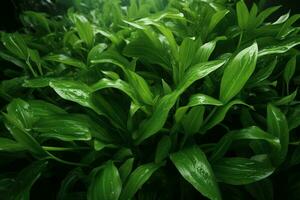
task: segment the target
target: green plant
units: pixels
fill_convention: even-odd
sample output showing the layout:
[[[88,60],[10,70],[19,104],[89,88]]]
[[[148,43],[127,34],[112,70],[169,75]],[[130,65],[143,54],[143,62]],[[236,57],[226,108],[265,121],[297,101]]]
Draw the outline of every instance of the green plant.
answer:
[[[297,89],[300,84],[300,74],[296,64],[299,52],[295,47],[300,44],[299,28],[295,25],[300,15],[289,16],[289,12],[272,23],[267,18],[280,8],[273,7],[263,10],[253,4],[250,11],[243,1],[236,2],[224,0],[209,1],[205,0],[139,0],[122,1],[118,0],[94,0],[74,1],[74,5],[64,16],[50,16],[44,13],[26,11],[21,16],[24,28],[17,33],[1,33],[1,51],[3,79],[0,88],[0,96],[2,101],[1,132],[0,144],[1,162],[0,190],[2,199],[87,199],[91,200],[168,199],[274,199],[279,198],[298,199],[300,194],[299,170],[300,158],[299,137],[296,133],[300,123],[300,110]]]

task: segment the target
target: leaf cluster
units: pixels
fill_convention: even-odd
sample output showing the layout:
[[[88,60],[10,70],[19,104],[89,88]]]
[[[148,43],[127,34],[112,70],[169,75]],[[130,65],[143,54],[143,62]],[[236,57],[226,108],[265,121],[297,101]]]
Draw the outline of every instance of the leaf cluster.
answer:
[[[299,54],[300,34],[297,25],[300,15],[284,14],[274,21],[269,20],[270,16],[280,12],[280,6],[264,9],[254,3],[250,9],[243,1],[211,0],[89,0],[83,1],[75,0],[66,13],[56,15],[33,11],[26,11],[20,16],[23,27],[18,33],[1,32],[0,54],[3,79],[0,84],[1,111],[0,140],[0,188],[1,198],[9,200],[34,199],[87,199],[91,200],[210,199],[253,199],[260,200],[283,199],[298,199],[300,195],[299,169],[300,159],[300,138],[297,134],[300,124],[300,110],[298,88],[300,84]]]

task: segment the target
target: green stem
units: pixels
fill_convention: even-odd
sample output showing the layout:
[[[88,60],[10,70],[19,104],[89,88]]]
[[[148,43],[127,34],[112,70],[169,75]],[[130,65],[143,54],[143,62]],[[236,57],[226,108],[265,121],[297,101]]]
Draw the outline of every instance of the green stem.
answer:
[[[213,115],[216,111],[217,109],[217,107],[214,107],[213,110],[212,110],[204,121],[203,125],[205,125]]]
[[[239,49],[242,42],[243,34],[245,32],[242,31],[240,35],[238,44],[237,49]]]
[[[41,67],[42,66],[38,64],[37,66],[40,74],[41,75],[43,76],[43,72]]]
[[[29,61],[26,61],[26,63],[32,73],[34,77],[38,77],[37,73],[34,71]]]
[[[186,141],[187,141],[188,136],[189,135],[185,133],[183,139],[181,141],[180,145],[180,149],[182,149],[183,148]]]
[[[77,163],[63,160],[59,158],[48,152],[46,153],[50,156],[49,158],[57,161],[64,164],[71,165],[80,166],[84,167],[88,166],[87,164]]]
[[[90,148],[86,147],[70,148],[62,147],[58,147],[46,146],[42,146],[43,149],[47,151],[74,151],[83,150],[87,150]]]

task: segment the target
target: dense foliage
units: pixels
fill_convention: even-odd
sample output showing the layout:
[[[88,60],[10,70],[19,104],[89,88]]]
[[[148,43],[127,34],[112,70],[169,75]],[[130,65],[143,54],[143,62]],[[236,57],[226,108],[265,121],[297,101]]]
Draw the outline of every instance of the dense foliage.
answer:
[[[26,11],[20,15],[23,27],[18,33],[1,32],[0,54],[3,79],[0,86],[1,109],[0,166],[0,199],[11,200],[40,199],[138,200],[209,199],[255,199],[260,200],[283,199],[300,199],[300,138],[297,134],[300,124],[300,110],[298,88],[300,84],[300,68],[296,68],[299,51],[296,46],[300,44],[299,27],[295,27],[300,15],[280,14],[280,6],[263,9],[263,4],[247,6],[243,1],[236,2],[224,0],[84,0],[74,0],[73,6],[62,15],[49,15],[40,12]]]

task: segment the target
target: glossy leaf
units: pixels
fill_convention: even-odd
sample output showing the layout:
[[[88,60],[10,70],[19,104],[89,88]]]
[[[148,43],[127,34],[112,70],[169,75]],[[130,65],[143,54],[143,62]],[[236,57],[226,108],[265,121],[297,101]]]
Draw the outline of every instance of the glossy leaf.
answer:
[[[91,183],[89,188],[88,199],[91,200],[96,200],[100,199],[107,200],[118,200],[121,192],[122,187],[122,183],[119,174],[118,170],[115,166],[112,161],[108,161],[103,168],[97,173],[96,174]]]
[[[27,60],[28,52],[28,48],[23,38],[18,33],[10,34],[5,33],[3,34],[1,39],[4,46],[12,53],[18,57],[25,60],[26,58]]]
[[[67,115],[53,115],[45,117],[40,118],[40,120],[35,123],[33,129],[38,132],[40,133],[40,137],[51,138],[56,138],[64,141],[85,140],[90,140],[91,138],[91,131],[89,126],[83,116],[78,116],[69,114]]]
[[[288,85],[295,72],[296,66],[296,56],[293,57],[288,61],[284,70],[283,76],[286,83]]]
[[[274,153],[273,162],[277,165],[281,164],[285,158],[286,155],[288,150],[289,137],[289,133],[288,124],[285,115],[276,107],[271,104],[268,104],[267,111],[267,120],[268,132],[275,136],[279,138],[281,146],[281,148],[279,152],[275,151]]]
[[[45,60],[57,62],[72,66],[82,69],[85,69],[86,67],[86,65],[82,62],[81,61],[65,55],[63,54],[58,54],[56,55],[49,55],[43,58],[45,59]]]
[[[208,62],[198,64],[190,68],[186,73],[182,81],[178,84],[178,89],[171,93],[161,98],[157,104],[151,117],[141,125],[139,131],[140,135],[137,140],[137,144],[138,143],[157,133],[163,126],[167,118],[168,114],[170,110],[174,105],[178,97],[182,93],[195,81],[204,77],[220,67],[224,64],[224,61],[214,61]]]
[[[25,149],[22,145],[12,140],[7,138],[2,138],[1,136],[0,141],[0,151],[5,151],[12,152],[21,151]]]
[[[20,127],[20,125],[16,124],[15,119],[9,115],[5,114],[4,115],[7,121],[6,127],[17,142],[29,151],[35,155],[39,157],[45,157],[46,155],[46,153],[35,139],[27,132]]]
[[[280,54],[284,53],[288,51],[294,47],[300,44],[300,39],[296,38],[293,38],[295,39],[285,41],[281,43],[275,45],[271,45],[264,48],[258,51],[258,57],[260,57],[273,54]]]
[[[214,171],[217,179],[218,181],[234,185],[242,185],[247,184],[264,179],[272,174],[274,170],[274,168],[267,163],[262,162],[250,159],[234,157],[235,158],[224,158],[219,160],[212,165]]]
[[[11,187],[9,192],[12,196],[11,195],[11,199],[29,199],[30,195],[30,191],[35,182],[39,179],[44,171],[45,171],[48,164],[48,161],[42,160],[40,161],[36,161],[31,164],[22,170],[18,175],[13,186]]]
[[[243,0],[239,1],[236,5],[237,15],[238,24],[241,29],[246,29],[248,24],[249,14],[248,8],[247,7]]]
[[[280,99],[273,102],[274,105],[278,106],[282,105],[286,105],[292,102],[295,98],[297,94],[297,90],[294,91],[294,92],[287,96],[283,97]]]
[[[298,127],[299,125],[300,127],[300,106],[297,106],[293,108],[294,109],[290,111],[292,112],[287,116],[288,120],[288,126],[290,131]]]
[[[172,161],[182,176],[200,192],[205,196],[210,199],[221,199],[221,196],[213,172],[209,163],[206,158],[205,154],[201,150],[198,146],[194,146],[187,149],[182,150],[171,155],[170,157]]]
[[[93,45],[94,41],[94,32],[93,28],[90,23],[84,16],[80,15],[75,15],[75,24],[79,35],[82,40],[90,47]]]
[[[152,163],[148,163],[140,166],[133,171],[129,176],[123,188],[121,195],[119,199],[122,200],[129,200],[133,198],[135,194],[151,176],[160,166],[156,164]]]
[[[277,137],[265,132],[259,128],[255,126],[250,126],[252,127],[241,129],[242,130],[233,131],[228,133],[221,139],[219,141],[214,148],[213,152],[210,158],[211,161],[217,160],[224,156],[227,151],[232,143],[233,142],[237,140],[262,140],[268,142],[271,147],[274,151],[280,151],[281,147],[281,145],[278,137]]]
[[[224,72],[221,83],[220,90],[220,100],[225,103],[226,103],[232,99],[236,94],[238,94],[243,87],[254,71],[256,64],[258,49],[257,45],[255,42],[254,44],[238,53],[228,64],[225,69]]]
[[[224,120],[225,117],[227,112],[228,112],[231,107],[237,104],[239,104],[249,106],[240,100],[233,100],[227,104],[218,108],[211,118],[208,120],[206,124],[204,124],[204,130],[208,130],[212,128]]]
[[[98,44],[92,48],[88,54],[87,60],[90,62],[93,60],[97,60],[97,59],[102,52],[107,48],[107,45],[105,43],[101,43],[99,44]]]
[[[125,182],[127,178],[131,172],[133,167],[134,162],[134,158],[130,158],[124,162],[120,167],[119,169],[120,177],[123,183],[124,182]]]
[[[171,148],[172,143],[170,137],[166,136],[163,136],[159,142],[158,142],[155,155],[155,163],[160,163],[165,160],[168,156]]]

